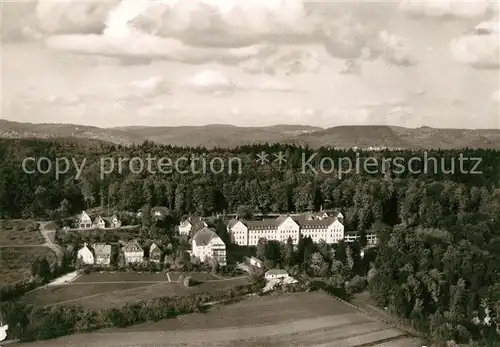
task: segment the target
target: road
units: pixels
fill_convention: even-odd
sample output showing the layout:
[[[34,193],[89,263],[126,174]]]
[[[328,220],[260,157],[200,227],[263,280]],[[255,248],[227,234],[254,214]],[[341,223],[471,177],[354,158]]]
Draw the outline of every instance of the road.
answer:
[[[51,249],[56,255],[59,261],[62,259],[63,251],[61,247],[52,241],[51,234],[55,235],[56,230],[45,230],[45,226],[50,222],[37,222],[39,226],[39,230],[44,240],[44,244],[18,244],[4,245],[0,245],[0,248],[15,248],[38,247],[47,247]]]

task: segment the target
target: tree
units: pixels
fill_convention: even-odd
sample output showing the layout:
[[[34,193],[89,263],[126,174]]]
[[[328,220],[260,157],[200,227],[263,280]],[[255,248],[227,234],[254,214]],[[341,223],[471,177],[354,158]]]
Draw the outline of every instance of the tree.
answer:
[[[259,260],[264,261],[265,259],[266,254],[266,250],[267,240],[264,238],[260,238],[258,241],[257,245],[257,249],[256,256]]]
[[[46,258],[42,257],[43,258],[37,258],[32,264],[32,276],[34,277],[38,276],[41,280],[44,283],[48,282],[52,277],[52,274],[50,264]]]
[[[252,219],[253,217],[253,210],[250,206],[246,205],[240,205],[237,210],[237,214],[239,218],[244,219]]]

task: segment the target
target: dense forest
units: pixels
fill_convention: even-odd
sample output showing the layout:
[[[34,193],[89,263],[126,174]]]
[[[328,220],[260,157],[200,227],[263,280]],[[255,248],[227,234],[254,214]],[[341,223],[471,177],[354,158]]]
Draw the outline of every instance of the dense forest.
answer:
[[[378,256],[374,259],[368,288],[377,303],[440,341],[453,340],[460,342],[487,340],[489,346],[497,339],[496,324],[499,311],[500,284],[500,152],[491,150],[436,151],[429,153],[421,151],[392,151],[360,152],[321,148],[311,162],[313,167],[320,167],[322,158],[353,158],[402,158],[405,163],[412,158],[434,157],[439,159],[439,168],[422,174],[388,169],[369,173],[362,170],[339,175],[339,168],[323,172],[302,171],[304,154],[308,159],[313,153],[311,149],[285,145],[259,145],[229,149],[179,148],[148,143],[131,147],[101,145],[90,146],[68,141],[0,140],[0,218],[53,218],[78,212],[85,208],[108,205],[118,210],[136,211],[145,205],[167,207],[177,216],[192,214],[210,215],[215,213],[234,212],[243,206],[260,213],[302,211],[335,208],[340,208],[344,215],[346,231],[374,230],[379,236]],[[242,158],[242,172],[199,172],[155,174],[145,171],[136,174],[128,168],[101,176],[100,158],[143,157],[149,156],[175,158],[194,155],[209,158]],[[22,168],[23,158],[30,157],[48,157],[55,162],[56,158],[66,157],[80,164],[86,157],[86,163],[79,178],[75,168],[55,179],[54,172],[25,174]],[[479,167],[475,161],[464,162],[465,170],[451,170],[453,162],[460,157],[481,159]],[[262,165],[256,162],[257,155],[263,151],[269,153],[271,164]],[[271,162],[278,152],[286,153],[287,163]],[[331,269],[335,259],[324,255]],[[413,162],[413,172],[423,163]],[[333,282],[335,273],[327,271]],[[470,173],[474,169],[483,173]]]

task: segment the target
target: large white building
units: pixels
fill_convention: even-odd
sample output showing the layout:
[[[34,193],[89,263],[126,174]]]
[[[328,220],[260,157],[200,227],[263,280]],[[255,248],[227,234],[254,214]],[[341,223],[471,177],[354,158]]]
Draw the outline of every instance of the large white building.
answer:
[[[291,237],[294,244],[298,244],[300,233],[304,237],[311,237],[314,243],[323,240],[330,244],[337,243],[344,239],[344,226],[342,222],[343,217],[340,213],[336,213],[334,217],[329,217],[325,212],[312,214],[291,216],[292,215],[284,215],[280,216],[276,219],[268,219],[257,221],[251,221],[232,219],[228,225],[228,231],[233,243],[243,246],[256,246],[260,238],[285,242]]]
[[[219,264],[225,266],[226,264],[226,245],[218,235],[212,230],[206,227],[197,232],[194,236],[192,240],[192,255],[199,258],[202,262],[209,258],[215,258]]]

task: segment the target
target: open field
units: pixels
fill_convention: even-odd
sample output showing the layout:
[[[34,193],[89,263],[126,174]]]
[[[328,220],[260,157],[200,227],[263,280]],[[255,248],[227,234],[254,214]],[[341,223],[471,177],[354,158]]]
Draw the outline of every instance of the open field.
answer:
[[[157,273],[141,272],[143,273],[135,272],[95,272],[87,275],[83,275],[79,277],[72,283],[105,282],[149,282],[168,281],[168,277],[166,273]]]
[[[288,346],[349,347],[370,345],[376,347],[419,347],[418,340],[408,337],[404,333],[360,313],[354,309],[321,292],[309,293],[280,294],[262,297],[254,297],[230,305],[213,307],[207,313],[191,314],[157,322],[146,323],[121,329],[109,329],[89,334],[80,334],[48,341],[43,341],[21,345],[26,347],[45,346],[57,347],[82,346],[90,347],[105,346],[114,347],[123,346],[145,347],[190,346],[210,346],[269,347],[274,346],[283,347]]]
[[[41,246],[36,246],[32,247],[28,246],[26,247],[0,248],[0,283],[5,284],[12,284],[21,281],[28,280],[31,276],[31,270],[32,262],[38,257],[46,257],[50,263],[54,263],[56,259],[55,253],[50,248]]]
[[[44,243],[44,239],[38,230],[38,226],[35,222],[27,220],[0,220],[0,246],[21,245],[40,245]]]
[[[75,304],[95,309],[117,307],[126,304],[163,296],[187,295],[199,292],[212,292],[231,287],[248,283],[248,277],[220,279],[210,274],[200,273],[185,273],[201,283],[195,286],[188,288],[177,281],[181,273],[176,273],[170,283],[166,273],[150,273],[118,272],[114,273],[104,272],[98,272],[78,277],[75,281],[63,285],[44,288],[26,294],[24,298],[26,302],[38,305],[69,304]]]

